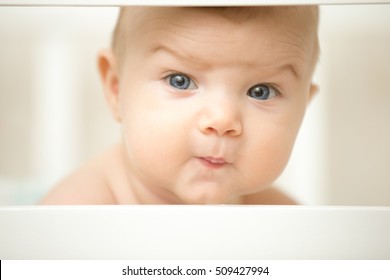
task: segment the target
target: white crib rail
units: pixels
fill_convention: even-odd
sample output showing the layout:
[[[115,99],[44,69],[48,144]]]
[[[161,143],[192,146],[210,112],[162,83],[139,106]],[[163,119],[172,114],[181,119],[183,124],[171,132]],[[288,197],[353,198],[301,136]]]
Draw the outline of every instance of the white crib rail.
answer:
[[[0,5],[13,6],[113,6],[136,5],[144,5],[169,6],[231,6],[238,5],[242,6],[259,5],[295,5],[324,4],[381,4],[390,3],[390,0],[190,0],[186,1],[180,0],[0,0]]]
[[[283,206],[137,206],[46,206],[24,207],[0,207],[0,259],[160,259],[193,259],[225,259],[275,259],[390,259],[390,207],[329,207]]]

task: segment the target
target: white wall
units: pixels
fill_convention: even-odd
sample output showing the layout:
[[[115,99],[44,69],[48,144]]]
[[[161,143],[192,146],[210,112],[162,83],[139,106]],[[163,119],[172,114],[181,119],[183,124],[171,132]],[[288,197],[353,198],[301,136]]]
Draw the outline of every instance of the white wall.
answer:
[[[117,8],[23,8],[0,7],[0,204],[21,203],[32,203],[56,181],[91,156],[102,150],[119,137],[118,128],[114,123],[105,105],[96,69],[96,54],[100,48],[108,46],[111,32],[117,15]],[[305,204],[390,205],[390,181],[389,174],[390,146],[390,86],[388,82],[390,75],[390,5],[371,6],[322,6],[320,34],[322,52],[315,80],[320,85],[320,91],[310,106],[290,162],[277,185]]]

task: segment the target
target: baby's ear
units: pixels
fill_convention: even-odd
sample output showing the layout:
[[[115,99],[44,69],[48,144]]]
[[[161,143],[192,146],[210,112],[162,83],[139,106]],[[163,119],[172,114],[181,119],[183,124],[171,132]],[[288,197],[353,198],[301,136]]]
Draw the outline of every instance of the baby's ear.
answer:
[[[98,57],[98,68],[100,75],[106,100],[111,111],[116,121],[121,122],[121,118],[119,102],[119,75],[116,60],[112,50],[106,49],[99,52]]]
[[[313,96],[314,96],[318,93],[319,89],[319,86],[315,84],[311,83],[310,87],[309,92],[307,103],[308,104],[310,103],[313,98]]]

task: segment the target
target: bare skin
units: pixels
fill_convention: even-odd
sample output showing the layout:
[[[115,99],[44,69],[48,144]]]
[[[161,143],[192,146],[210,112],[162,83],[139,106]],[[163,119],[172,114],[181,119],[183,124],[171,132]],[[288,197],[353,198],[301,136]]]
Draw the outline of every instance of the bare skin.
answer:
[[[140,204],[169,204],[178,203],[177,201],[173,202],[163,201],[157,197],[149,196],[147,201],[141,200],[132,191],[128,186],[126,176],[126,170],[122,167],[124,166],[121,157],[121,143],[118,143],[101,155],[89,161],[81,168],[77,172],[66,178],[55,186],[39,203],[43,205],[117,205]],[[233,201],[228,202],[229,204],[266,205],[294,205],[296,202],[275,188],[271,187],[261,192],[249,195],[243,196]],[[108,173],[107,166],[110,166],[110,170],[116,170]]]

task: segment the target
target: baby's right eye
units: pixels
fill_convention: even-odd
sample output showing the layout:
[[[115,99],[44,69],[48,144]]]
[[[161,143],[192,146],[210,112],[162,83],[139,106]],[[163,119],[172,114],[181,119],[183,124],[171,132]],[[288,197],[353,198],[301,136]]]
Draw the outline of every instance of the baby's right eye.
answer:
[[[186,90],[191,89],[189,90],[197,89],[197,87],[193,80],[191,78],[184,74],[178,73],[174,73],[176,74],[172,74],[166,77],[166,79],[170,86],[174,87],[174,88],[182,90]]]

